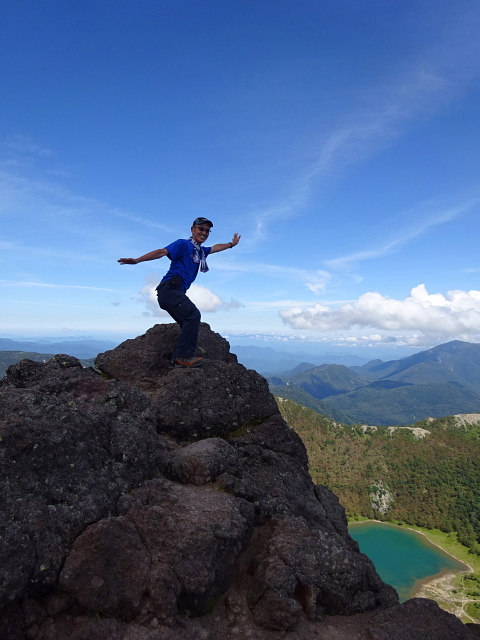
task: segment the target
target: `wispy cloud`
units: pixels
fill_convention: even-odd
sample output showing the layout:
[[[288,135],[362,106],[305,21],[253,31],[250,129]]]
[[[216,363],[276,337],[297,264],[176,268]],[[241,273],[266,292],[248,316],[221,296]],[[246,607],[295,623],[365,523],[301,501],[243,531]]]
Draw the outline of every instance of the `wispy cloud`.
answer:
[[[51,149],[36,144],[27,136],[19,134],[8,139],[3,146],[9,150],[19,154],[24,154],[45,157],[51,157],[55,155]]]
[[[270,222],[298,215],[309,203],[313,190],[319,188],[323,182],[336,179],[350,166],[363,161],[375,153],[389,145],[417,121],[430,117],[464,95],[472,84],[472,80],[480,75],[480,41],[477,36],[480,25],[480,12],[475,8],[469,13],[463,12],[430,50],[423,52],[421,56],[398,76],[370,89],[357,98],[357,108],[343,115],[342,122],[327,134],[319,149],[317,158],[295,181],[288,197],[259,212],[256,217],[256,241],[263,236]]]
[[[308,270],[287,266],[262,263],[244,262],[234,262],[230,260],[224,260],[218,259],[215,266],[224,271],[240,272],[245,273],[254,273],[276,277],[280,279],[300,283],[305,286],[313,292],[317,294],[324,291],[328,282],[331,278],[331,274],[323,270]]]
[[[20,171],[4,170],[0,172],[0,214],[6,215],[19,214],[29,217],[35,212],[35,220],[40,216],[49,224],[68,221],[80,227],[79,221],[90,218],[104,223],[112,218],[120,218],[150,228],[171,232],[172,228],[167,225],[119,208],[112,207],[102,201],[77,194],[52,179],[22,175]]]
[[[127,212],[117,209],[108,209],[111,215],[133,222],[140,224],[144,226],[159,229],[171,233],[173,228],[169,226],[162,223],[159,223],[143,217]]]
[[[129,293],[127,291],[109,288],[96,287],[76,285],[66,284],[57,284],[40,282],[30,281],[26,281],[8,280],[0,279],[0,286],[5,287],[42,287],[47,288],[70,289],[95,290],[102,291]]]
[[[90,262],[102,264],[111,265],[112,261],[108,259],[86,253],[74,252],[70,250],[53,249],[49,247],[41,248],[32,246],[28,246],[17,242],[0,242],[0,250],[6,252],[11,251],[20,254],[27,255],[31,257],[35,256],[73,262]]]
[[[409,214],[417,213],[420,218],[427,216],[415,223],[397,231],[394,237],[376,247],[355,252],[342,257],[326,261],[325,264],[331,269],[347,269],[352,267],[362,261],[388,255],[397,251],[404,245],[414,240],[420,236],[426,233],[432,228],[449,222],[475,208],[480,204],[480,197],[474,197],[450,207],[442,209],[427,215],[425,213],[424,207],[418,207],[417,212],[410,211]]]
[[[278,309],[284,309],[290,307],[301,307],[305,306],[307,307],[311,306],[312,302],[311,300],[296,300],[282,299],[284,300],[264,301],[245,301],[244,308],[251,309],[265,309],[269,308]],[[322,301],[322,304],[329,305],[347,304],[348,303],[354,302],[354,300],[337,300],[333,301],[329,300]]]

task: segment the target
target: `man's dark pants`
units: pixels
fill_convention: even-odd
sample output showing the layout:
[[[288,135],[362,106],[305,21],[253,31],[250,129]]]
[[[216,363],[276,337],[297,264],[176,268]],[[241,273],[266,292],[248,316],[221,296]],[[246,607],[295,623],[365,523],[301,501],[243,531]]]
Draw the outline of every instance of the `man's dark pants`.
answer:
[[[195,356],[201,317],[200,312],[190,299],[186,296],[182,285],[173,287],[172,280],[168,280],[157,287],[157,294],[159,306],[169,314],[180,326],[181,330],[172,359],[179,358],[189,358]]]

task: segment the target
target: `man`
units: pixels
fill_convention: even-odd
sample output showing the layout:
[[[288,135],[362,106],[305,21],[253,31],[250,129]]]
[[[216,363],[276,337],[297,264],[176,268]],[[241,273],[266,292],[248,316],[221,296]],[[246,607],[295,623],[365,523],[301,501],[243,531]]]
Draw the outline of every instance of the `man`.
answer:
[[[208,272],[208,267],[206,261],[208,255],[234,247],[239,243],[241,236],[235,233],[231,242],[223,244],[217,244],[212,247],[201,247],[210,234],[213,223],[204,217],[199,217],[194,220],[191,230],[192,236],[188,239],[179,239],[164,248],[152,251],[136,259],[130,258],[124,258],[117,260],[121,265],[153,260],[166,256],[171,260],[170,268],[156,289],[159,304],[182,328],[172,358],[172,364],[177,367],[193,368],[203,364],[204,358],[195,356],[201,317],[199,310],[185,294],[197,276],[199,268],[203,272]]]

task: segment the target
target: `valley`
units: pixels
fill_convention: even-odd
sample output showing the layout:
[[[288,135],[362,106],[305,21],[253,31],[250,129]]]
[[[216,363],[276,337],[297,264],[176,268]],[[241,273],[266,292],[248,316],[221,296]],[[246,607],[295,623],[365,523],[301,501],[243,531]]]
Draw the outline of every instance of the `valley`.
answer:
[[[434,599],[445,609],[457,615],[465,622],[480,622],[480,479],[478,471],[480,460],[480,414],[461,414],[439,419],[430,418],[403,428],[349,425],[332,420],[288,398],[276,397],[283,416],[304,442],[309,456],[310,472],[315,483],[327,486],[336,494],[345,508],[350,521],[375,520],[412,528],[422,533],[433,543],[472,567],[473,574],[450,573],[420,585],[416,595]]]
[[[437,418],[455,414],[480,412],[480,344],[453,341],[402,359],[385,362],[374,360],[361,366],[349,366],[334,364],[315,365],[306,363],[300,367],[268,378],[270,388],[275,395],[292,399],[325,415],[331,419],[352,425],[359,423],[378,426],[407,425],[432,417]]]

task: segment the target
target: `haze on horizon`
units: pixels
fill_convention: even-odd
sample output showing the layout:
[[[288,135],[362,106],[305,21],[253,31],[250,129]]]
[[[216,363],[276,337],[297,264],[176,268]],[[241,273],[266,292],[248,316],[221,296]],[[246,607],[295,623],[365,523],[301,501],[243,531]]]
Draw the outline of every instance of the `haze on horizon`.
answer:
[[[321,350],[341,349],[406,354],[456,339],[480,343],[479,235],[480,187],[480,5],[472,0],[421,0],[417,2],[332,0],[206,0],[126,1],[28,1],[1,5],[0,52],[3,72],[0,129],[0,255],[1,335],[86,335],[97,332],[136,336],[157,322],[171,321],[157,307],[153,289],[168,266],[165,260],[120,268],[118,257],[138,256],[188,235],[193,219],[201,214],[214,220],[211,243],[228,241],[236,230],[243,235],[238,248],[209,258],[209,274],[200,274],[191,292],[206,322],[233,341],[314,344]]]

